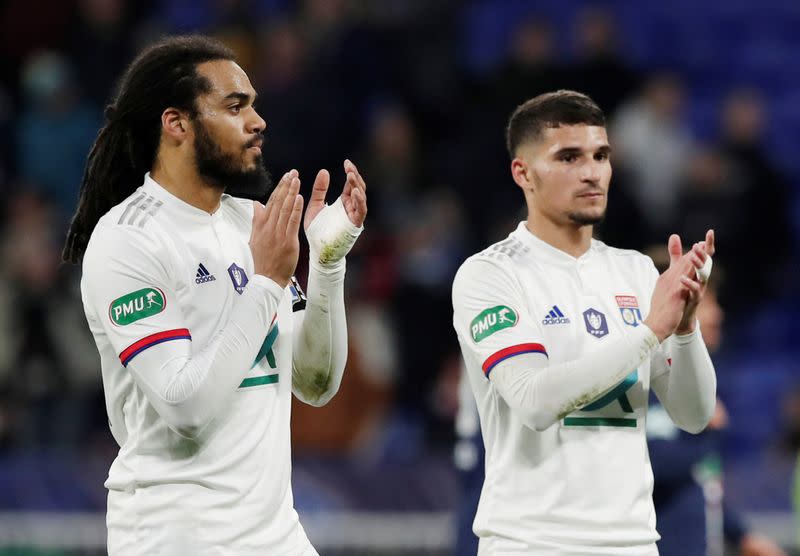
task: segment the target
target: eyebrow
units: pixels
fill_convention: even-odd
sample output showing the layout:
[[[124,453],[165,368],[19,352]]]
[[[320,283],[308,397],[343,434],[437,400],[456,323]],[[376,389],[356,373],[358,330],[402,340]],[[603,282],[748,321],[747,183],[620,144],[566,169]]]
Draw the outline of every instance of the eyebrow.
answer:
[[[554,153],[554,156],[580,155],[583,153],[583,149],[576,147],[565,147],[560,149]],[[601,154],[609,154],[612,150],[610,145],[604,145],[596,149],[596,153]]]
[[[235,99],[241,102],[247,102],[251,97],[248,93],[237,91],[229,94],[224,97],[223,101],[231,100]],[[251,98],[254,103],[258,96],[256,92]]]

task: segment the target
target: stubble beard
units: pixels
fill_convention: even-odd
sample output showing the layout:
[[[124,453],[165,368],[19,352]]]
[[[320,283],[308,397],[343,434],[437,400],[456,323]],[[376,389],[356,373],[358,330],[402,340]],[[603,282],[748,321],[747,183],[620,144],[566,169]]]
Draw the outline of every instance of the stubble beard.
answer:
[[[606,214],[606,210],[604,210],[599,214],[589,214],[581,212],[570,212],[567,216],[570,221],[571,222],[580,226],[586,226],[599,224],[603,222]]]
[[[242,147],[242,156],[238,157],[233,154],[224,152],[219,143],[215,141],[202,122],[198,119],[195,126],[195,157],[198,174],[210,182],[214,188],[218,188],[233,196],[259,200],[263,202],[274,186],[270,175],[264,164],[263,157],[259,155],[255,160],[255,165],[250,169],[243,168],[243,160],[248,146]]]

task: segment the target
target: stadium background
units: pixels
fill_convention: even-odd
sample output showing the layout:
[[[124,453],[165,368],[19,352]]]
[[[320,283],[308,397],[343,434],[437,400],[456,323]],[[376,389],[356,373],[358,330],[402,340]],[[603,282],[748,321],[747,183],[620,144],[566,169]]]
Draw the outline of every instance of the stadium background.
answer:
[[[103,554],[104,478],[116,448],[107,429],[96,350],[81,313],[77,269],[59,265],[59,253],[87,154],[115,80],[136,51],[163,34],[195,31],[213,34],[235,48],[260,95],[259,111],[268,123],[264,155],[273,175],[297,167],[307,189],[317,168],[331,168],[339,185],[345,156],[357,162],[369,186],[368,230],[349,259],[347,289],[351,355],[340,395],[324,410],[294,406],[294,492],[303,523],[323,554],[448,554],[459,491],[452,460],[459,366],[457,344],[451,328],[450,285],[457,266],[468,255],[504,235],[523,216],[524,201],[510,179],[503,144],[504,121],[517,103],[545,90],[569,86],[591,94],[609,114],[614,166],[610,214],[601,236],[613,245],[641,249],[664,242],[670,230],[696,241],[707,226],[717,229],[719,266],[725,270],[721,301],[726,312],[724,344],[716,357],[720,394],[731,415],[723,450],[726,496],[756,527],[790,549],[797,535],[792,515],[792,480],[800,431],[798,240],[800,235],[800,3],[775,0],[578,1],[332,0],[7,0],[0,5],[0,181],[3,209],[0,277],[0,554]]]

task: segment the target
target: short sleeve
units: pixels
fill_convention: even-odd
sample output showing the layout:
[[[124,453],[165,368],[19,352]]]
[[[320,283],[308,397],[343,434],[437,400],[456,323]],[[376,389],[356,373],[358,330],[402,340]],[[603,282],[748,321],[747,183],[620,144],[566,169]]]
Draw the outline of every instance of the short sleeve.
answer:
[[[480,363],[484,375],[488,377],[495,366],[502,361],[523,353],[537,353],[547,357],[546,348],[542,341],[543,335],[539,324],[528,311],[526,299],[518,282],[512,273],[496,262],[474,257],[463,264],[455,279],[453,289],[454,323],[465,357],[470,356]]]
[[[174,341],[185,343],[189,355],[191,332],[186,326],[176,295],[169,268],[170,258],[167,246],[150,231],[132,227],[99,227],[94,232],[83,262],[82,295],[87,316],[92,315],[105,334],[124,367],[138,355],[153,346]]]

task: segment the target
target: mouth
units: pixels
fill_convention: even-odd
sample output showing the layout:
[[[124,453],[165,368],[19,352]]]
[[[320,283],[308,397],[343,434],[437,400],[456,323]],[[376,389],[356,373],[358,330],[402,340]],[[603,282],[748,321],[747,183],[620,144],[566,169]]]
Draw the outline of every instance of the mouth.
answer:
[[[256,152],[260,154],[263,143],[263,140],[260,138],[256,138],[246,144],[246,149],[250,151]]]
[[[589,192],[586,192],[578,195],[577,197],[580,198],[584,198],[592,200],[596,199],[600,199],[604,197],[604,193],[597,191],[593,191]]]

